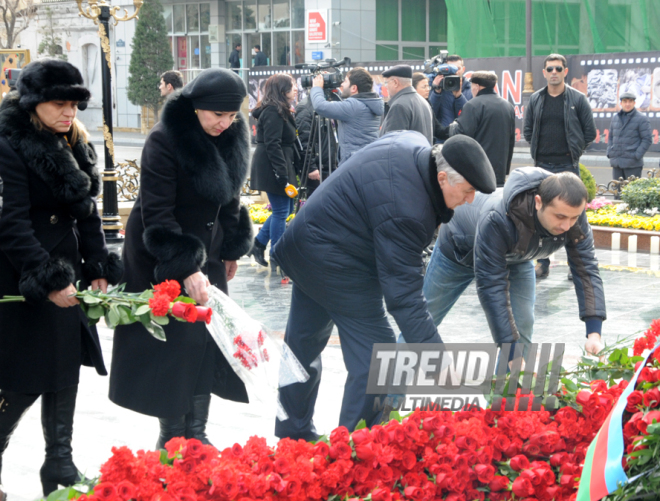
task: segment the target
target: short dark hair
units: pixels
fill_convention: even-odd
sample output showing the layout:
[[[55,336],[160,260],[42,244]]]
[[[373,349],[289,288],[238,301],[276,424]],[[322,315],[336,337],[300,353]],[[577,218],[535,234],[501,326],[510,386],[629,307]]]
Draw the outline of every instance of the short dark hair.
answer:
[[[351,85],[356,85],[359,93],[367,92],[371,92],[373,89],[373,79],[369,72],[365,69],[361,67],[356,67],[348,72],[347,76]]]
[[[453,55],[448,55],[446,58],[446,62],[452,62],[463,61],[463,58],[460,56],[455,54]]]
[[[252,47],[259,50],[261,50],[261,49],[260,45],[257,44]]]
[[[172,85],[173,89],[178,89],[183,87],[183,76],[181,72],[174,70],[168,70],[161,75],[161,79],[163,80],[166,85],[168,84]]]
[[[563,55],[554,53],[549,55],[544,59],[543,68],[544,69],[545,69],[548,61],[559,60],[561,61],[564,68],[567,68],[567,61],[565,57]]]
[[[242,44],[240,43],[236,43],[234,47],[236,50],[238,47],[242,47]]]
[[[578,207],[588,201],[588,195],[586,187],[580,178],[572,172],[564,172],[552,175],[544,179],[539,186],[538,191],[543,206],[551,205],[556,198],[557,198],[572,207]]]
[[[421,82],[425,79],[427,79],[426,75],[420,72],[417,72],[413,73],[412,81],[412,85],[416,90],[416,88],[419,84]]]

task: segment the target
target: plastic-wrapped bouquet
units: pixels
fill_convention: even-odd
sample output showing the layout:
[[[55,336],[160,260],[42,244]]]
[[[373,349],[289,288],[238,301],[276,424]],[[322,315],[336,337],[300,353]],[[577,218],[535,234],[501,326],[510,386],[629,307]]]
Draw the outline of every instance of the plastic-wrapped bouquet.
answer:
[[[270,334],[262,324],[252,318],[236,303],[216,287],[211,286],[208,290],[209,300],[206,306],[212,309],[214,313],[207,325],[208,330],[235,372],[245,384],[249,394],[254,396],[262,403],[270,406],[276,403],[277,417],[281,420],[288,419],[287,415],[277,398],[279,387],[307,381],[310,377],[287,345]]]

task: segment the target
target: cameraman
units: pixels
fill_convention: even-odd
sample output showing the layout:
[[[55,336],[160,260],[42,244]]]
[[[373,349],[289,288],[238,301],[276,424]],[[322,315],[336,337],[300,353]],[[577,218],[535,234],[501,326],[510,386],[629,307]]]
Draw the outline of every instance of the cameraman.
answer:
[[[458,69],[455,74],[461,78],[462,85],[460,90],[452,91],[444,91],[442,88],[443,75],[439,75],[435,77],[432,83],[433,90],[430,94],[430,102],[436,117],[442,126],[447,126],[455,120],[459,116],[464,104],[469,100],[472,99],[471,84],[469,80],[463,78],[465,67],[462,58],[457,55],[446,56],[445,63],[454,66]]]
[[[325,100],[323,75],[318,75],[314,78],[310,96],[313,107],[319,115],[339,121],[338,132],[339,162],[340,166],[354,153],[377,139],[379,134],[380,118],[384,112],[384,101],[373,90],[373,77],[363,68],[357,67],[348,72],[341,86],[341,96],[345,101],[332,102]]]

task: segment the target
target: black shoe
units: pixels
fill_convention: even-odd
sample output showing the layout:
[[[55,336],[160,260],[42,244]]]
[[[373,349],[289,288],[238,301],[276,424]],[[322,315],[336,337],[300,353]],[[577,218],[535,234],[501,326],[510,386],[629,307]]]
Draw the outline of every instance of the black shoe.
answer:
[[[549,275],[549,266],[539,262],[537,264],[535,268],[535,273],[537,281],[538,280],[547,278]]]
[[[52,491],[57,490],[59,485],[67,487],[79,482],[88,480],[77,468],[73,462],[71,445],[73,429],[73,420],[78,386],[73,386],[56,392],[42,394],[42,423],[46,448],[46,457],[40,471],[40,475],[44,496],[48,496]]]
[[[210,394],[208,395],[197,395],[193,397],[193,407],[191,412],[186,415],[186,426],[185,437],[189,439],[194,438],[207,445],[212,445],[207,436],[205,430],[208,418],[211,396]]]
[[[568,272],[567,278],[569,281],[573,281],[573,276],[571,272]]]
[[[31,395],[0,390],[0,475],[2,468],[2,456],[8,445],[11,436],[17,427],[21,419],[34,402],[38,399],[39,395]],[[0,501],[4,501],[7,497],[0,478]]]
[[[160,431],[158,440],[156,446],[156,450],[164,449],[166,443],[173,438],[178,437],[185,437],[186,433],[186,417],[185,415],[178,418],[159,418]]]
[[[254,257],[255,261],[262,266],[268,267],[268,263],[265,259],[264,253],[266,248],[267,247],[260,242],[255,236],[253,247],[247,255]]]

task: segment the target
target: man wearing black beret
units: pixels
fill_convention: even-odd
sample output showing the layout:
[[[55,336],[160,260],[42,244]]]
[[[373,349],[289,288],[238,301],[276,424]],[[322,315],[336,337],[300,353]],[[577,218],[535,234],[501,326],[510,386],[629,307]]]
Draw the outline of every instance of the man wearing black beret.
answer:
[[[439,325],[466,288],[476,278],[477,291],[495,343],[522,343],[525,352],[532,341],[536,278],[533,260],[546,257],[564,247],[573,276],[578,302],[580,319],[585,322],[587,338],[584,349],[593,355],[602,350],[601,329],[606,313],[603,285],[595,256],[593,235],[585,213],[587,191],[579,177],[569,172],[557,174],[535,167],[523,167],[512,171],[503,189],[490,196],[478,194],[469,206],[459,207],[451,221],[441,227],[425,277],[423,291],[435,325]],[[415,342],[405,336],[406,342]]]
[[[432,240],[437,226],[450,220],[456,206],[473,201],[476,190],[491,194],[496,188],[493,170],[481,146],[471,138],[459,135],[432,149],[424,137],[417,132],[402,131],[389,134],[355,153],[319,187],[300,211],[274,249],[273,257],[293,282],[292,299],[285,340],[311,378],[306,382],[280,388],[280,400],[290,419],[276,422],[275,434],[279,437],[318,439],[312,420],[321,376],[321,354],[336,324],[348,373],[339,424],[352,430],[362,418],[371,426],[379,413],[373,409],[375,395],[365,394],[373,343],[395,343],[394,333],[388,322],[383,301],[409,342],[439,342],[440,338],[422,294],[423,278],[422,252]]]
[[[407,65],[397,65],[383,72],[382,76],[386,79],[386,84],[389,97],[386,114],[381,126],[380,137],[389,132],[400,130],[413,130],[419,132],[426,137],[431,146],[433,142],[433,113],[427,102],[420,96],[412,86],[412,68]]]

